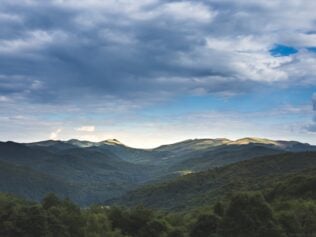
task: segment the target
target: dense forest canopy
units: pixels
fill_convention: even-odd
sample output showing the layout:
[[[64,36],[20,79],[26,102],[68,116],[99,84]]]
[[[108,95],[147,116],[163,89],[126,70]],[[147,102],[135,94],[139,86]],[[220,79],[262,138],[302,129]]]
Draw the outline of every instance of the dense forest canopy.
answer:
[[[27,201],[7,194],[0,194],[0,236],[7,237],[101,237],[105,236],[114,237],[248,237],[302,237],[312,237],[316,235],[316,207],[315,194],[316,176],[298,176],[276,184],[268,190],[261,192],[246,192],[238,193],[212,204],[188,211],[176,212],[169,212],[148,209],[142,206],[131,208],[112,206],[94,205],[87,208],[81,208],[68,199],[61,199],[50,192],[40,203]],[[290,182],[296,188],[289,191],[288,186]]]

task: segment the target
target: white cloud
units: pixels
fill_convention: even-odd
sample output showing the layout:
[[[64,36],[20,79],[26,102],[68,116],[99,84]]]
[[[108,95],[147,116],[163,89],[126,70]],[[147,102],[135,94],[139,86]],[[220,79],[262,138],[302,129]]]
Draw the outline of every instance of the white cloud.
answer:
[[[52,31],[52,32],[40,30],[36,30],[34,31],[30,31],[25,33],[23,37],[21,37],[13,39],[6,39],[0,40],[0,53],[15,53],[23,51],[38,49],[39,49],[52,43],[56,42],[57,39],[59,43],[60,42],[66,39],[67,37],[66,33],[59,31]]]
[[[188,20],[200,22],[209,22],[216,16],[216,12],[211,11],[206,5],[196,2],[186,1],[182,1],[180,2],[174,2],[168,3],[162,6],[158,11],[159,13],[159,11],[163,14],[169,15],[169,16],[173,17],[178,20]]]
[[[0,96],[0,102],[8,102],[11,100],[6,96]]]
[[[95,126],[83,126],[78,128],[77,128],[74,130],[81,132],[94,132],[95,130]]]
[[[56,130],[52,132],[51,133],[49,137],[49,139],[53,140],[57,140],[59,136],[59,135],[62,131],[63,130],[59,128],[59,129]]]
[[[22,19],[19,15],[13,14],[9,14],[0,12],[0,22],[21,22],[22,20]]]

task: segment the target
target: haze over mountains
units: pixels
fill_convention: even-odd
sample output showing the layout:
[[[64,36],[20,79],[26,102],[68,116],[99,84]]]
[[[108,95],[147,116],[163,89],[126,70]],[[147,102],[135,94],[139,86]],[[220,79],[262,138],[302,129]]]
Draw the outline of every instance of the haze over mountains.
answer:
[[[233,179],[244,176],[240,171],[246,166],[255,167],[265,167],[262,176],[269,173],[266,166],[284,156],[279,154],[284,153],[289,154],[290,160],[304,159],[303,166],[294,170],[300,171],[311,166],[315,166],[315,159],[305,157],[316,157],[316,146],[294,141],[276,141],[259,138],[245,138],[234,141],[223,138],[218,139],[198,139],[188,140],[151,149],[138,149],[127,146],[114,139],[97,142],[76,140],[60,141],[51,140],[31,143],[0,142],[0,191],[11,193],[35,200],[40,200],[47,192],[53,192],[61,196],[68,197],[83,206],[93,203],[111,203],[116,202],[131,205],[138,200],[151,206],[156,207],[160,205],[146,196],[153,191],[146,185],[154,185],[167,182],[167,186],[154,186],[158,197],[169,193],[164,189],[173,186],[168,182],[176,182],[177,185],[190,179],[189,183],[200,175],[207,177],[214,171],[206,171],[225,166],[217,171],[220,177],[225,177],[228,171],[234,169]],[[168,207],[161,203],[161,206],[167,208],[175,208],[175,202],[170,202]],[[186,194],[182,194],[182,204],[187,205]],[[280,168],[279,175],[284,173],[288,174],[292,169],[284,171]],[[253,174],[261,173],[261,169],[254,169]],[[245,160],[252,160],[247,163],[239,163]],[[211,192],[210,188],[208,183],[205,187]],[[236,162],[236,166],[226,166]],[[178,181],[177,176],[185,176]],[[184,174],[197,173],[197,176]],[[282,164],[287,164],[283,157]],[[188,190],[186,185],[182,191]],[[203,171],[211,172],[204,174]],[[287,167],[281,165],[276,167]],[[192,195],[197,193],[191,191]]]

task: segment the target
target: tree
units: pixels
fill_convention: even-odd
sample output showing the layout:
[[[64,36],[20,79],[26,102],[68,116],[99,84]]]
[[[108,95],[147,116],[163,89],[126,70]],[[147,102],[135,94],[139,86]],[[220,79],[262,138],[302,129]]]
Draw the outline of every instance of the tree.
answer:
[[[165,223],[161,221],[157,220],[152,220],[144,226],[142,227],[137,236],[138,237],[159,237],[163,235],[167,230],[167,227]]]
[[[279,213],[278,214],[278,220],[284,231],[287,237],[298,237],[302,236],[302,228],[296,215],[293,211],[283,211]]]
[[[213,214],[203,214],[199,216],[197,221],[196,222],[192,227],[190,232],[190,236],[193,237],[206,237],[215,236],[219,227],[220,219],[219,217]]]
[[[108,217],[111,223],[112,229],[117,229],[121,230],[123,234],[127,234],[129,230],[128,227],[128,213],[124,211],[117,207],[113,207],[109,210]]]
[[[214,214],[215,214],[220,217],[223,217],[224,215],[224,210],[225,212],[224,207],[222,203],[222,201],[221,203],[220,201],[216,203],[213,208]]]
[[[52,207],[60,206],[61,205],[61,201],[59,199],[55,194],[51,193],[48,194],[43,198],[42,203],[42,207],[47,210],[48,209]]]
[[[242,193],[234,196],[231,201],[224,216],[221,226],[220,230],[220,234],[224,237],[277,237],[281,236],[281,231],[274,217],[272,210],[261,194],[255,193],[257,194]]]
[[[315,201],[305,200],[299,200],[293,199],[295,200],[290,200],[286,201],[282,200],[274,204],[277,210],[278,210],[277,215],[278,220],[284,231],[286,236],[295,237],[310,237],[316,235],[316,206]]]
[[[43,209],[39,206],[37,205],[33,205],[35,206],[23,207],[16,218],[17,228],[21,230],[21,235],[19,236],[28,237],[43,237],[48,236],[47,216]]]
[[[84,235],[83,227],[84,225],[84,219],[81,213],[80,208],[68,199],[66,199],[62,202],[62,206],[60,207],[61,213],[61,214],[60,218],[64,225],[66,225],[68,230],[70,234],[70,236],[73,236],[80,237]]]
[[[101,236],[110,231],[111,230],[109,221],[107,217],[104,213],[91,213],[93,212],[86,214],[85,231],[85,236],[88,237]]]
[[[179,228],[175,228],[171,230],[170,230],[167,236],[170,237],[183,237],[185,236],[184,232],[185,231]]]
[[[63,217],[62,219],[63,213],[63,212],[62,208],[58,207],[52,207],[47,211],[48,215],[47,219],[49,232],[50,232],[51,237],[70,237],[70,233],[69,232],[68,227],[63,221]]]
[[[138,236],[138,234],[142,228],[148,224],[153,218],[153,212],[147,209],[142,206],[138,206],[138,207],[131,209],[128,216],[127,217],[127,224],[125,228],[127,234],[134,236]]]

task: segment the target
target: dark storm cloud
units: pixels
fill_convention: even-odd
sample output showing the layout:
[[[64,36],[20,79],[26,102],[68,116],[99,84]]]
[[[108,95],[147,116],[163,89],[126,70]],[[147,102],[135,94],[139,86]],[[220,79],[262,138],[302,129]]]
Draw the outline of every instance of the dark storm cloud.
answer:
[[[286,16],[275,16],[279,6],[262,2],[232,1],[161,1],[149,0],[132,3],[121,1],[32,1],[4,1],[1,8],[0,23],[0,92],[2,96],[23,97],[28,100],[43,102],[54,102],[78,100],[86,95],[95,95],[95,100],[107,95],[122,99],[138,98],[142,100],[149,100],[153,97],[187,94],[206,93],[231,94],[242,93],[275,81],[289,80],[288,71],[291,71],[292,59],[276,59],[269,54],[269,49],[275,42],[268,40],[263,35],[281,28],[289,31],[297,29],[287,25]],[[256,15],[268,15],[273,24],[268,24],[263,16],[256,19]],[[297,27],[308,25],[303,19]],[[291,3],[283,7],[293,8]],[[267,35],[275,40],[274,35]],[[304,70],[309,67],[303,64]]]
[[[3,48],[1,56],[1,70],[3,74],[8,76],[15,75],[33,78],[42,81],[48,91],[60,91],[57,96],[68,96],[68,88],[78,89],[79,93],[87,91],[106,94],[111,93],[121,96],[139,91],[159,90],[160,83],[155,83],[155,78],[167,76],[184,76],[200,74],[201,70],[181,70],[182,66],[174,65],[168,61],[173,59],[175,53],[189,51],[191,47],[201,44],[200,40],[192,35],[199,33],[198,29],[175,30],[174,23],[159,18],[143,21],[138,24],[131,22],[126,23],[120,21],[129,21],[128,17],[122,15],[110,16],[108,8],[106,12],[106,19],[97,20],[90,25],[85,27],[85,21],[94,20],[93,13],[98,13],[98,9],[69,9],[51,4],[38,4],[16,7],[10,6],[4,10],[19,16],[24,20],[20,24],[11,28],[11,32],[6,32],[6,38],[11,34],[12,39],[3,39],[8,42],[7,48]],[[83,21],[82,24],[75,21]],[[1,91],[5,93],[5,87]]]

